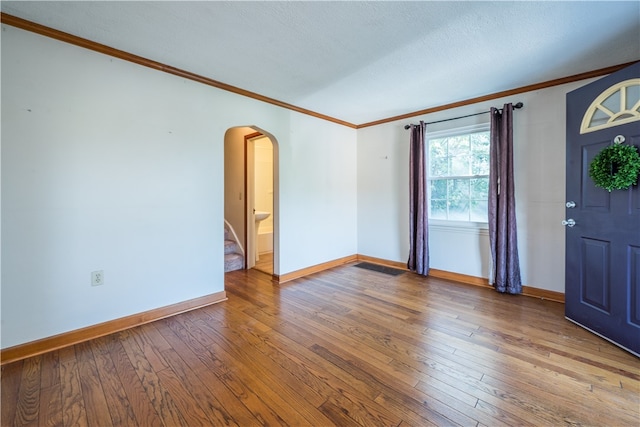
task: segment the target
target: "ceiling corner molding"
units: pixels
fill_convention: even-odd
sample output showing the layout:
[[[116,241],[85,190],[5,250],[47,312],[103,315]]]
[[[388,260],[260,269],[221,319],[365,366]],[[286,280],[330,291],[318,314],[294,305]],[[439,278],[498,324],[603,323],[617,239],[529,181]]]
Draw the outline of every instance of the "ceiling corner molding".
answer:
[[[21,29],[116,58],[170,74],[276,106],[354,129],[360,129],[401,120],[410,119],[420,116],[486,101],[551,87],[610,74],[638,61],[635,61],[534,84],[455,102],[361,124],[355,124],[316,112],[230,85],[184,70],[139,56],[61,31],[8,14],[0,12],[0,23]]]
[[[357,125],[309,110],[224,83],[184,70],[139,56],[89,40],[8,14],[0,12],[0,23],[5,24],[93,51],[120,59],[180,77],[253,99],[293,111],[355,129]]]
[[[413,112],[374,121],[357,125],[357,129],[369,127],[400,120],[409,119],[428,114],[468,105],[523,93],[547,88],[605,75],[610,74],[633,64],[639,61],[634,61],[625,63],[583,73],[524,86],[517,88],[494,93],[478,97]]]

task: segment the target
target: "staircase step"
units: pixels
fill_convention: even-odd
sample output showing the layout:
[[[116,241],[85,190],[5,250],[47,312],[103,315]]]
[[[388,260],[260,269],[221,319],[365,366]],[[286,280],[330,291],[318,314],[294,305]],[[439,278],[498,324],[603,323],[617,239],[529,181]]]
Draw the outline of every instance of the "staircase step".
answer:
[[[225,226],[224,231],[224,240],[229,240],[229,234],[230,234],[228,229]]]
[[[238,252],[237,249],[238,247],[236,242],[232,240],[225,240],[224,243],[224,255],[233,253]]]
[[[225,272],[227,272],[242,269],[244,266],[244,257],[240,254],[234,253],[224,255],[225,262],[224,260]]]

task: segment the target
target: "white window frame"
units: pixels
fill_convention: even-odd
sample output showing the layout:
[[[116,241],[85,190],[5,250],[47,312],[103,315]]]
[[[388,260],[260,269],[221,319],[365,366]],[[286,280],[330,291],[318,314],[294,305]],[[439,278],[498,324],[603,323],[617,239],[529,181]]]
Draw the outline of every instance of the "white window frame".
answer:
[[[429,224],[430,228],[451,230],[456,229],[462,232],[476,230],[480,233],[484,234],[488,228],[488,222],[483,222],[435,219],[430,218],[431,213],[430,211],[431,205],[430,201],[431,183],[432,180],[429,174],[431,167],[429,157],[430,148],[428,143],[432,139],[440,139],[446,137],[450,137],[480,132],[490,132],[490,123],[483,123],[474,125],[447,129],[433,132],[429,132],[428,127],[426,132],[425,151],[427,171],[427,195],[429,214]],[[474,176],[465,176],[459,178],[469,179],[474,178]],[[446,179],[456,178],[454,175]],[[480,175],[481,178],[486,175]]]

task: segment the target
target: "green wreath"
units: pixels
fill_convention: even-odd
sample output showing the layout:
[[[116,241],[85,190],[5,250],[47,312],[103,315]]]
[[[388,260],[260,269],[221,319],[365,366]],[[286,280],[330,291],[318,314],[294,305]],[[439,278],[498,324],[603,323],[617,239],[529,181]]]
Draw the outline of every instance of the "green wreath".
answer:
[[[592,161],[589,168],[589,174],[596,186],[607,190],[610,192],[615,189],[626,190],[632,185],[636,185],[640,171],[640,155],[635,146],[630,145],[614,144],[603,149]]]

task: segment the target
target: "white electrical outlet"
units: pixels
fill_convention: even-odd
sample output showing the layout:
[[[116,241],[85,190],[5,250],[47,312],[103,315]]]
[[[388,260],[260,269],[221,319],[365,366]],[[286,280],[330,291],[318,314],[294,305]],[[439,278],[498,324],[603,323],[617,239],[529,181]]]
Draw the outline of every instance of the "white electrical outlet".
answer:
[[[103,269],[98,271],[93,271],[91,274],[91,285],[94,286],[100,286],[104,284],[104,273]]]

